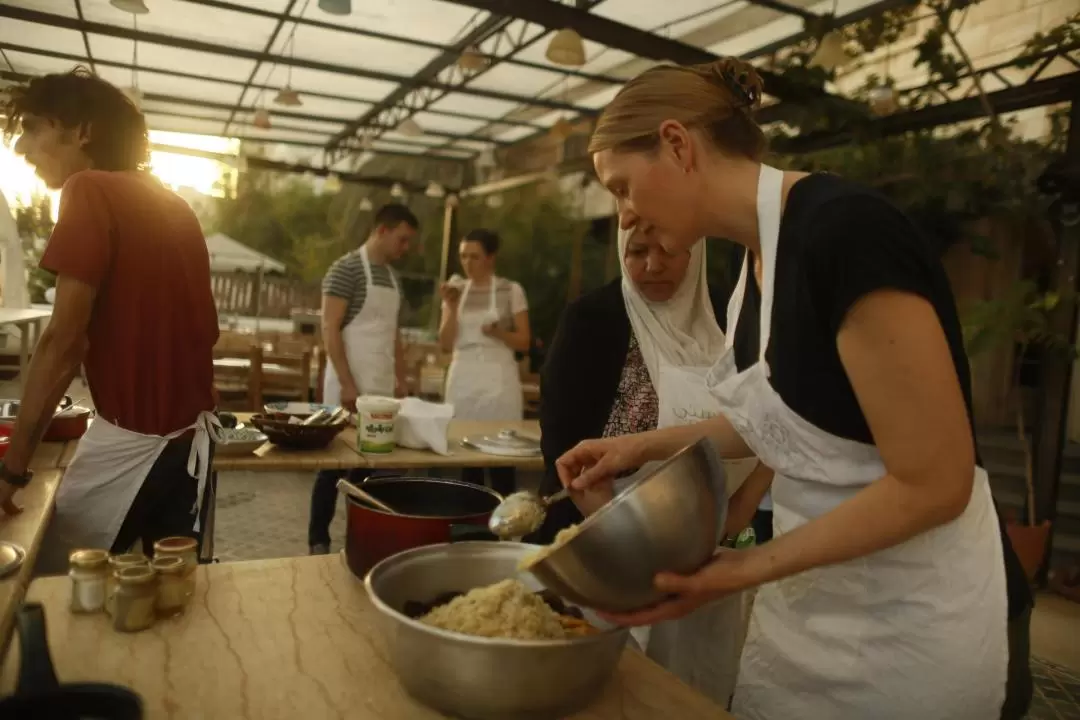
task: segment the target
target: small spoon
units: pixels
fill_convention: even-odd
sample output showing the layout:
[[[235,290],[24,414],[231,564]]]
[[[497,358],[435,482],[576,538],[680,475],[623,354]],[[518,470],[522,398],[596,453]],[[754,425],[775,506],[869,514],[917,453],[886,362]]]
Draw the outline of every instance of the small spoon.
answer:
[[[375,498],[358,487],[344,479],[339,479],[337,485],[337,489],[341,492],[373,506],[383,511],[398,516],[398,512],[383,502]]]
[[[488,524],[489,530],[502,539],[518,538],[533,532],[541,526],[546,516],[547,509],[553,504],[569,497],[569,490],[565,488],[545,498],[531,491],[520,491],[507,496],[493,511]]]

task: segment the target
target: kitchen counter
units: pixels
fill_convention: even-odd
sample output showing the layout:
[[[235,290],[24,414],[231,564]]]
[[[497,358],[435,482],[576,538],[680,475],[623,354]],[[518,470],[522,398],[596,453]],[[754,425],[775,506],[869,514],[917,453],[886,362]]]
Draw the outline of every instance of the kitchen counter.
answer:
[[[183,616],[161,622],[149,631],[128,635],[112,631],[105,615],[77,616],[68,611],[70,587],[68,578],[43,578],[32,583],[27,598],[45,605],[51,650],[61,681],[101,681],[130,686],[144,698],[147,720],[198,718],[202,720],[281,720],[337,718],[353,720],[437,720],[444,717],[406,696],[387,662],[387,651],[376,625],[379,619],[360,582],[347,570],[339,557],[333,555],[200,566],[194,603]],[[730,715],[634,650],[626,650],[615,677],[590,709],[573,717],[579,720],[730,719]],[[17,642],[12,642],[0,682],[4,695],[13,691],[17,666]]]

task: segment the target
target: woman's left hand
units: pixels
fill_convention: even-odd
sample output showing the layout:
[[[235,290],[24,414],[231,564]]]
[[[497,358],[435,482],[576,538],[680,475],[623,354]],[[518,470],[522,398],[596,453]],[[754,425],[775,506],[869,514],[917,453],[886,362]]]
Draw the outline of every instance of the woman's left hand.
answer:
[[[686,616],[708,603],[757,584],[749,571],[754,560],[755,550],[720,550],[707,565],[693,575],[683,576],[671,573],[661,573],[656,576],[655,587],[670,598],[642,611],[620,614],[597,613],[604,619],[623,626],[645,626]]]
[[[500,339],[500,331],[498,323],[492,322],[494,323],[489,323],[482,326],[482,331],[486,336],[495,338],[496,339]]]

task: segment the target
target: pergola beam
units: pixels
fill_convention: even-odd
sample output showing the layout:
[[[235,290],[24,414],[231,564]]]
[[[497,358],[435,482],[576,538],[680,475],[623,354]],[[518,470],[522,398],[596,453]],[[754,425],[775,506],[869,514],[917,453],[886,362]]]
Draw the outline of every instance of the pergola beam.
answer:
[[[550,29],[571,28],[584,37],[611,48],[628,52],[641,57],[659,61],[670,61],[686,65],[706,63],[716,60],[718,56],[708,51],[680,41],[664,37],[551,0],[451,0],[458,4],[537,23]],[[824,90],[794,83],[781,75],[759,68],[767,93],[782,100],[794,101],[816,99],[829,96]]]
[[[782,153],[799,154],[823,150],[857,142],[863,137],[886,137],[974,120],[985,116],[985,110],[980,99],[973,96],[936,105],[896,114],[870,121],[837,132],[825,131],[806,134],[773,142],[774,149]],[[1041,80],[1033,81],[987,94],[987,98],[996,112],[1001,114],[1070,101],[1080,89],[1080,71]]]
[[[456,64],[464,48],[477,44],[492,34],[501,31],[509,21],[499,17],[490,16],[465,35],[454,48],[444,50],[417,72],[413,78],[402,83],[382,100],[369,109],[357,119],[346,123],[345,127],[331,139],[327,146],[327,151],[332,152],[347,138],[355,135],[358,130],[377,123],[382,115],[402,103],[419,88],[426,87],[428,82],[439,80],[439,73]]]
[[[254,81],[263,64],[263,60],[257,60],[254,65],[238,97],[235,105],[230,111],[229,116],[224,125],[224,132],[227,132],[241,106],[248,89]],[[263,55],[268,57],[288,18],[296,4],[297,0],[287,0],[287,4],[282,15],[276,21],[275,26],[264,46]],[[84,36],[86,32],[84,28]]]
[[[178,104],[188,104],[192,107],[216,110],[228,110],[232,105],[210,101],[197,100],[153,93],[143,93],[143,100],[151,102],[166,102]],[[448,155],[436,155],[416,153],[398,152],[373,147],[356,149],[375,154],[414,159],[420,157],[459,163],[464,162],[465,158]],[[233,136],[234,138],[245,142],[290,145],[319,149],[323,148],[323,143],[315,140],[307,141],[286,140],[269,137],[261,138],[257,136]],[[213,122],[222,122],[221,118],[178,112],[171,110],[160,110],[152,108],[143,108],[146,114],[183,119]],[[8,71],[0,69],[0,79],[16,82],[26,82],[33,77],[24,73]],[[406,139],[392,139],[384,142],[400,145],[409,145],[427,150],[439,150],[430,145]],[[276,125],[271,130],[281,130],[319,135],[317,131],[296,126]],[[302,119],[312,119],[307,116],[298,116]]]
[[[503,125],[527,127],[538,130],[543,129],[541,125],[520,120],[495,118],[468,113],[427,108],[424,112],[440,116],[491,123],[496,122]],[[69,61],[75,64],[86,62],[86,58],[80,56],[10,43],[0,42],[0,49]],[[375,101],[369,98],[361,98],[309,90],[295,88],[302,96],[355,103],[373,104]],[[176,70],[144,65],[140,65],[137,69],[144,72],[191,80],[203,81],[207,80],[206,76]],[[95,64],[99,66],[128,70],[136,69],[131,63],[96,59]],[[212,78],[213,82],[242,88],[246,85],[243,81],[221,78]],[[273,91],[280,88],[264,84],[252,83],[251,88],[264,91]]]
[[[328,22],[313,18],[290,16],[288,20],[299,25],[328,30],[435,50],[440,52],[450,50],[454,47],[411,37],[397,35]],[[279,19],[281,13],[252,6],[247,6],[221,0],[179,0],[201,6],[233,11],[267,19]],[[568,68],[561,72],[585,80],[615,84],[622,83],[621,79],[609,75],[586,72]],[[503,59],[506,64],[539,70],[550,71],[550,66],[514,58]]]
[[[789,4],[780,0],[748,0],[751,4],[766,8],[781,13],[795,16],[807,21],[817,20],[820,16],[804,8]]]
[[[181,38],[161,33],[138,31],[114,25],[94,22],[8,5],[0,4],[0,16],[42,25],[88,32],[94,34],[162,45],[175,48],[260,62],[268,61],[283,66],[290,66],[355,77],[363,77],[398,84],[408,81],[409,77],[387,72],[347,66],[301,58],[281,56],[187,38]],[[537,96],[526,96],[465,86],[430,83],[428,87],[502,101],[593,115],[595,110]]]

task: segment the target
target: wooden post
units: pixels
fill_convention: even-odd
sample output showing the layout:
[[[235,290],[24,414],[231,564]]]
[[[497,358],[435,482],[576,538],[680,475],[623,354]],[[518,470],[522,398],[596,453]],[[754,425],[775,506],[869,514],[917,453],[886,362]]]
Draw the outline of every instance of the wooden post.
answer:
[[[437,331],[439,320],[439,288],[448,276],[454,237],[457,235],[457,203],[447,198],[444,207],[444,218],[439,273],[434,290],[434,296],[429,325],[432,331]]]
[[[1036,522],[1055,521],[1058,494],[1067,427],[1067,419],[1074,358],[1058,350],[1050,349],[1043,352],[1033,448],[1033,479]],[[1080,286],[1080,255],[1078,251],[1077,228],[1064,227],[1060,218],[1052,218],[1058,250],[1053,286],[1062,299],[1049,319],[1050,333],[1068,339],[1069,345],[1075,347],[1077,340],[1077,307],[1074,296]],[[1066,149],[1066,167],[1074,173],[1080,162],[1080,92],[1071,101],[1069,117],[1069,131]],[[1041,585],[1045,580],[1053,536],[1051,532],[1038,577]]]

